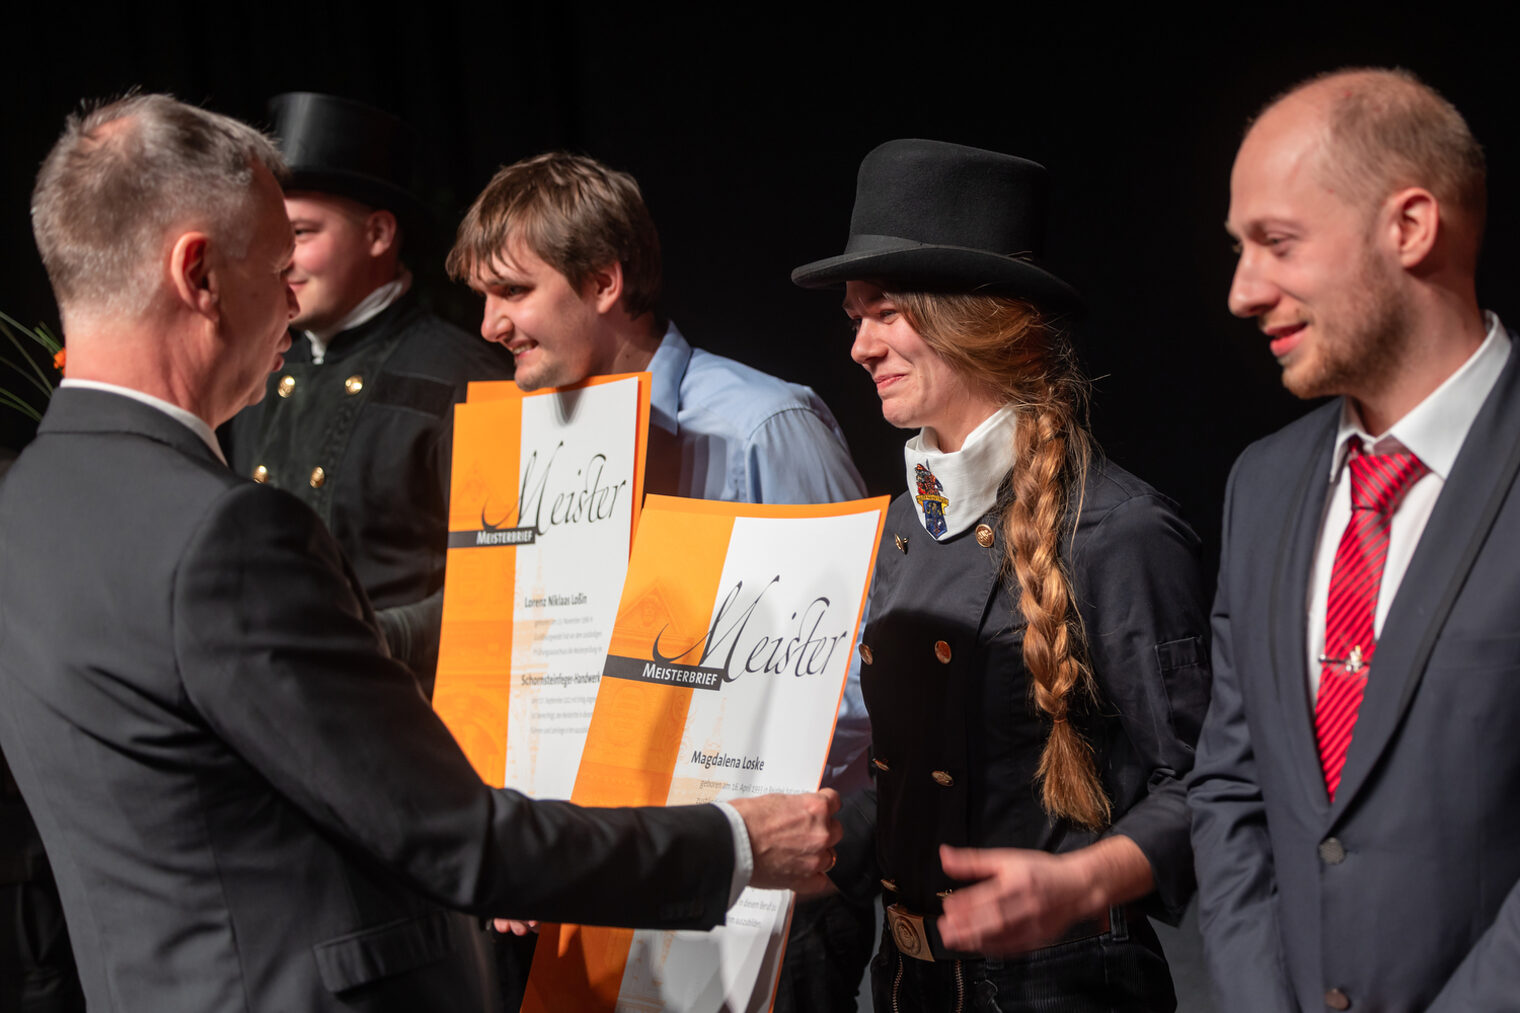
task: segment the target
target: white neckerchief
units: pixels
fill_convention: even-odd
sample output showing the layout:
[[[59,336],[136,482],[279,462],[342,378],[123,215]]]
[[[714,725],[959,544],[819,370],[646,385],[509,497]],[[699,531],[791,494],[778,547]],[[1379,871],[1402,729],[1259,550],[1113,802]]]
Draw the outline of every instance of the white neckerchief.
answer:
[[[357,304],[344,318],[331,328],[321,331],[303,330],[304,334],[311,348],[313,364],[323,364],[328,343],[339,334],[369,321],[388,308],[405,294],[412,281],[411,273],[403,265],[396,279],[376,289]]]
[[[941,452],[931,432],[927,428],[906,443],[904,456],[908,487],[921,524],[929,534],[941,541],[967,530],[984,516],[996,503],[998,491],[1014,462],[1014,435],[1017,422],[1015,408],[1010,405],[1000,409],[981,423],[968,435],[959,451],[952,453]]]

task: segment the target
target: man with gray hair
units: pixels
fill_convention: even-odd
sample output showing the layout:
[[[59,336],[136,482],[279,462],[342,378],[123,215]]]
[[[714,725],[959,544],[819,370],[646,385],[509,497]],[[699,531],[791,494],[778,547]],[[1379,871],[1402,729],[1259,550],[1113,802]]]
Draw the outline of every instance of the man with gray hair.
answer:
[[[72,119],[40,170],[33,205],[34,231],[60,305],[69,352],[68,374],[31,444],[0,488],[0,740],[53,861],[89,1007],[102,1010],[494,1010],[496,987],[477,921],[446,909],[598,924],[701,928],[718,924],[743,887],[817,888],[838,836],[836,795],[766,796],[715,806],[602,810],[538,801],[484,786],[403,667],[386,656],[368,601],[319,518],[289,494],[230,473],[211,431],[257,397],[288,344],[287,324],[298,307],[285,278],[294,244],[278,181],[284,166],[268,139],[238,122],[156,95],[137,95]]]

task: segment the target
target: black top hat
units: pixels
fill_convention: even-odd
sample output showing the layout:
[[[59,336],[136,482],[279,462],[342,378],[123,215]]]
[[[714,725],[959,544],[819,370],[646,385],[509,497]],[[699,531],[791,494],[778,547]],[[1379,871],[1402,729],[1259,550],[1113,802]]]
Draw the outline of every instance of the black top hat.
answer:
[[[845,253],[796,268],[790,277],[800,287],[823,288],[850,280],[882,280],[934,290],[973,291],[1027,299],[1048,310],[1076,309],[1081,299],[1073,288],[1038,264],[1045,233],[1047,176],[1042,165],[1014,156],[950,143],[919,139],[888,140],[867,154],[861,164]]]
[[[286,191],[308,190],[341,195],[369,206],[392,211],[409,231],[423,227],[427,217],[423,204],[412,191],[415,143],[411,128],[394,116],[362,103],[330,95],[294,91],[276,96],[268,102],[275,135],[291,172]]]

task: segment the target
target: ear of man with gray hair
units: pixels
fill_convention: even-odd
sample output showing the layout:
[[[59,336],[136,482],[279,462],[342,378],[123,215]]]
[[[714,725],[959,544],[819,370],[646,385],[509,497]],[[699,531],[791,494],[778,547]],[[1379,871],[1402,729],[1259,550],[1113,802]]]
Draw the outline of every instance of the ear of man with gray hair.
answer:
[[[65,319],[85,314],[135,315],[147,308],[158,283],[158,250],[170,228],[180,226],[213,229],[236,257],[246,250],[253,228],[251,185],[256,166],[262,166],[278,179],[285,175],[284,161],[270,138],[238,120],[185,104],[163,94],[135,94],[70,115],[62,135],[41,166],[33,193],[31,211],[35,239]]]

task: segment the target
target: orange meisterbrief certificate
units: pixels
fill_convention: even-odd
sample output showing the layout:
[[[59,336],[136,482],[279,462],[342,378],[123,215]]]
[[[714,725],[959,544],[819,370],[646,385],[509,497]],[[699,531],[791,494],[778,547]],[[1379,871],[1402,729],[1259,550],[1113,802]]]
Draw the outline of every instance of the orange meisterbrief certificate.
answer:
[[[585,805],[657,805],[707,802],[763,793],[815,791],[822,776],[888,502],[887,498],[814,506],[749,505],[650,496],[644,506],[572,800]],[[544,926],[534,958],[524,1010],[766,1010],[771,1004],[793,896],[789,892],[748,889],[728,913],[727,924],[710,932],[629,930],[568,926]]]
[[[589,724],[626,569],[642,491],[649,410],[649,373],[594,378],[576,386],[524,394],[511,382],[471,383],[468,402],[456,406],[443,622],[434,705],[485,781],[542,798],[569,798]]]

